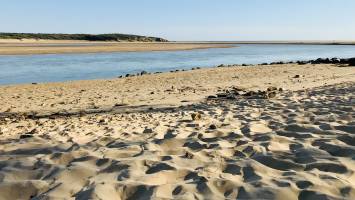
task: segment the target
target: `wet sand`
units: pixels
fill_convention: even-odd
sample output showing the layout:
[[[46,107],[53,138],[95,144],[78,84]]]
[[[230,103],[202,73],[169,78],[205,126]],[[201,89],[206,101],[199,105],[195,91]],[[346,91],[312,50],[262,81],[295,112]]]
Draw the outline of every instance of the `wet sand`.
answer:
[[[51,54],[74,53],[89,53],[112,52],[126,52],[149,51],[165,51],[188,50],[198,49],[215,48],[226,48],[231,47],[231,45],[225,44],[191,43],[167,43],[163,42],[159,43],[141,42],[99,42],[77,41],[71,41],[39,40],[40,41],[32,40],[25,40],[21,41],[17,40],[0,40],[0,55],[18,55],[41,54]]]
[[[97,42],[77,40],[43,40],[25,39],[21,40],[9,39],[0,39],[0,55],[20,55],[43,54],[84,53],[117,52],[126,52],[149,51],[166,51],[189,50],[197,49],[220,48],[227,48],[234,47],[239,44],[272,44],[317,45],[355,45],[355,41],[197,41],[163,42]]]
[[[0,135],[0,199],[115,199],[299,199],[355,199],[355,123],[354,118],[355,68],[343,65],[308,65],[287,64],[283,65],[213,68],[171,73],[154,74],[109,80],[79,81],[31,85],[0,86]],[[277,88],[276,96],[268,98],[255,98],[251,96],[237,96],[233,99],[206,98],[233,90],[238,92],[264,90],[271,87]]]

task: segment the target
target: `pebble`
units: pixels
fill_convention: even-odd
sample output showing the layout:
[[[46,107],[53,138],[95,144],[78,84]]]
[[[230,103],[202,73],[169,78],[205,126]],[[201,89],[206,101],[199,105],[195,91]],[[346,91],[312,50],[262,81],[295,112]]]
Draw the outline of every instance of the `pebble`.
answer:
[[[216,128],[217,130],[217,126],[213,124],[212,123],[209,127],[209,129],[215,130]]]
[[[268,86],[267,91],[272,91],[279,90],[275,87],[269,87]]]
[[[211,95],[206,98],[208,99],[217,99],[217,96]]]
[[[30,134],[22,134],[24,135],[20,135],[19,139],[20,137],[20,139],[31,138],[34,136]]]
[[[99,123],[107,123],[109,120],[106,118],[101,118],[100,120],[99,118]]]
[[[202,117],[200,113],[192,113],[191,116],[192,120],[197,121],[195,120],[200,120]]]
[[[270,93],[269,92],[267,96],[268,98],[272,98],[276,97],[276,92],[271,92]]]
[[[149,128],[146,128],[143,132],[144,134],[148,134],[153,133],[153,130]]]

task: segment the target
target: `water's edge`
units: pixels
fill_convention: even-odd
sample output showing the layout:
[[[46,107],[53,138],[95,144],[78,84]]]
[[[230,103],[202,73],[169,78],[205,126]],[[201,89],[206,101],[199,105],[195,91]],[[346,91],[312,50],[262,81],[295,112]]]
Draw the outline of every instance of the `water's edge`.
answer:
[[[189,70],[193,68],[205,68],[217,66],[221,64],[228,65],[244,65],[262,64],[282,61],[285,62],[311,60],[319,58],[346,58],[355,57],[355,46],[333,45],[282,45],[284,44],[270,45],[263,44],[261,45],[240,45],[236,48],[210,49],[204,49],[184,51],[137,52],[113,53],[73,54],[9,56],[0,56],[0,85],[7,85],[33,83],[61,82],[77,80],[86,80],[107,79],[134,74],[140,73],[144,71],[148,73],[165,72],[180,70]]]

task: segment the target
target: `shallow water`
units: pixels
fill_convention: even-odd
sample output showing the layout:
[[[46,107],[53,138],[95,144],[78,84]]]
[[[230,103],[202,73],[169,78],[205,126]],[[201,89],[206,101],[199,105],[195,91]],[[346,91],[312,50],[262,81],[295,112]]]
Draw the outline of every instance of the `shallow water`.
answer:
[[[355,46],[351,45],[265,45],[243,44],[233,48],[199,49],[200,50],[178,51],[142,52],[93,53],[87,54],[65,54],[43,55],[0,56],[0,85],[39,82],[52,82],[74,80],[112,78],[129,73],[137,73],[144,70],[149,72],[166,71],[181,69],[190,69],[193,67],[210,67],[222,64],[256,64],[265,62],[306,60],[315,59],[320,57],[325,58],[337,57],[342,58],[355,57]]]

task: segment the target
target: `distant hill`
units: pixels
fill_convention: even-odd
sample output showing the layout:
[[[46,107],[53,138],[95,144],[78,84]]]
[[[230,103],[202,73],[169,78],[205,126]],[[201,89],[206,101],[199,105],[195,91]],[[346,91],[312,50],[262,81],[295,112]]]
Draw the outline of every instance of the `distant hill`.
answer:
[[[35,33],[0,33],[0,39],[25,39],[48,40],[75,40],[98,41],[129,41],[133,42],[137,41],[142,42],[168,42],[165,39],[156,37],[151,37],[135,35],[123,34],[115,34],[117,33],[111,34],[55,34]]]

